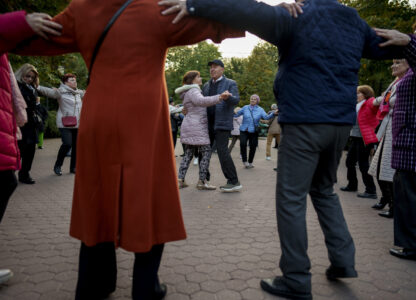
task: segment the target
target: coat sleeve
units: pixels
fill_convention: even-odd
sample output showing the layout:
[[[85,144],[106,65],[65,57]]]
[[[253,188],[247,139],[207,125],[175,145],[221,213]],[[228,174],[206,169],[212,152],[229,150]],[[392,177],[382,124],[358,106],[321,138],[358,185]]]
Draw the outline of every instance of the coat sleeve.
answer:
[[[411,39],[410,43],[405,47],[404,51],[404,55],[411,69],[412,69],[415,74],[416,72],[416,35],[410,35]]]
[[[240,99],[238,88],[236,82],[232,80],[226,79],[230,82],[228,91],[233,95],[226,100],[225,100],[227,104],[236,105],[239,103]]]
[[[26,12],[22,11],[0,14],[0,53],[4,53],[9,51],[16,47],[17,44],[23,40],[30,37],[35,34],[26,21]]]
[[[206,18],[223,23],[239,30],[248,31],[273,44],[277,44],[279,40],[291,30],[292,24],[294,19],[290,16],[286,9],[278,6],[271,6],[262,2],[258,2],[253,0],[187,0],[187,7],[188,11],[191,15]]]
[[[27,121],[26,103],[21,93],[12,69],[11,65],[9,64],[10,75],[11,89],[12,91],[13,109],[16,120],[16,123],[18,127],[23,127],[23,126]]]
[[[221,101],[219,97],[219,95],[211,96],[204,97],[199,90],[195,89],[193,89],[189,91],[190,94],[190,98],[189,98],[194,105],[203,107],[207,107],[212,106],[220,102]]]
[[[386,40],[376,35],[375,31],[363,20],[361,20],[362,24],[360,24],[364,27],[365,37],[365,42],[362,55],[363,58],[382,60],[389,59],[395,59],[404,58],[404,47],[393,46],[385,47],[378,46]]]
[[[262,112],[261,118],[265,120],[269,120],[273,118],[274,114],[273,112],[272,112],[268,114],[266,114],[266,113],[263,109]]]
[[[79,50],[76,39],[76,32],[73,8],[73,2],[62,12],[52,19],[63,26],[62,34],[59,36],[51,36],[48,41],[37,36],[30,39],[28,39],[17,45],[16,49],[12,50],[11,52],[21,55],[43,55],[47,56],[64,54],[66,53],[79,52]]]
[[[61,95],[58,90],[57,90],[50,88],[42,86],[39,86],[37,89],[40,94],[49,98],[57,99],[61,98]]]

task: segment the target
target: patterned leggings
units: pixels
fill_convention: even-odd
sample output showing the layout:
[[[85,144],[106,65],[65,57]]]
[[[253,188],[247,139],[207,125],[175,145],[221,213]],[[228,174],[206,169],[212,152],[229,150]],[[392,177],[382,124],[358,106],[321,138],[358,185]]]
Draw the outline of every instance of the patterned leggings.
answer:
[[[178,179],[185,179],[186,174],[190,163],[194,155],[194,150],[198,150],[202,157],[199,163],[199,178],[201,181],[205,181],[207,176],[211,155],[211,149],[210,145],[185,145],[185,154],[181,162],[179,170]]]

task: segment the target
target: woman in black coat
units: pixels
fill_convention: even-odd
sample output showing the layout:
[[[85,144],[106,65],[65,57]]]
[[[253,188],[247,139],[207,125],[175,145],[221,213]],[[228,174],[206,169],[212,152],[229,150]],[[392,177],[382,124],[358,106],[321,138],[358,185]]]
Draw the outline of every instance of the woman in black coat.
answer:
[[[39,77],[36,69],[33,65],[25,64],[16,71],[15,75],[22,95],[27,105],[26,109],[28,122],[21,128],[22,138],[18,143],[21,155],[22,165],[18,175],[20,182],[27,184],[34,184],[35,182],[31,177],[29,173],[31,169],[35,153],[36,145],[38,141],[38,131],[42,125],[42,121],[41,116],[37,109],[36,101],[38,97],[36,89],[39,84]]]

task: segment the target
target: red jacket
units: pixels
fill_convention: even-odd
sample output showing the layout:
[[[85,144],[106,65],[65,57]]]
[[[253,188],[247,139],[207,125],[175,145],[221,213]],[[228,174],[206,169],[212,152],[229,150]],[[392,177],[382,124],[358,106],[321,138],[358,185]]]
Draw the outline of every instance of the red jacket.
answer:
[[[361,133],[365,144],[367,145],[373,143],[377,143],[378,141],[375,131],[376,128],[379,123],[379,121],[376,117],[378,109],[378,106],[374,106],[373,103],[375,99],[374,97],[367,99],[360,109],[358,113],[358,122]]]
[[[20,168],[20,161],[19,152],[17,144],[16,133],[17,128],[13,110],[12,92],[11,88],[9,63],[6,53],[0,53],[0,171],[9,170],[16,170]],[[23,10],[18,12],[8,13],[0,15],[0,43],[3,49],[13,49],[21,41],[33,35],[34,33],[27,23],[25,17],[26,14]]]

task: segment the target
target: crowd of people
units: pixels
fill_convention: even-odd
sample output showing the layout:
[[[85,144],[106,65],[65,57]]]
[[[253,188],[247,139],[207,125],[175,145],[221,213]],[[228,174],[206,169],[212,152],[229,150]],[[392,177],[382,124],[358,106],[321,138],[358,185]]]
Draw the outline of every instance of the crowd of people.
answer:
[[[79,268],[75,299],[101,299],[109,296],[116,289],[117,267],[115,251],[118,247],[135,253],[132,288],[132,299],[162,299],[167,293],[166,285],[159,282],[158,271],[165,243],[185,239],[186,233],[181,211],[178,188],[186,188],[185,176],[192,158],[198,155],[199,171],[198,189],[211,191],[209,164],[214,143],[226,182],[219,188],[223,192],[237,192],[243,190],[231,154],[235,142],[239,137],[241,158],[245,168],[252,168],[258,141],[257,131],[261,119],[271,124],[265,159],[270,160],[270,149],[273,136],[279,144],[276,193],[277,230],[279,234],[281,254],[279,266],[283,275],[260,280],[261,288],[271,294],[293,299],[312,299],[310,263],[307,252],[306,197],[310,196],[324,234],[330,263],[325,275],[329,280],[358,277],[355,267],[355,247],[342,211],[338,195],[334,191],[338,165],[349,136],[351,140],[347,157],[348,183],[342,190],[357,191],[358,185],[355,168],[358,161],[366,190],[356,196],[377,199],[374,175],[382,192],[382,198],[373,208],[380,209],[389,204],[389,214],[394,217],[394,243],[398,248],[389,249],[391,254],[400,258],[416,259],[416,62],[416,35],[391,30],[371,29],[356,11],[332,0],[299,1],[295,3],[272,6],[251,0],[163,0],[159,2],[145,0],[148,6],[132,5],[129,0],[115,13],[111,8],[116,2],[74,1],[54,19],[44,14],[9,13],[0,15],[0,110],[2,114],[0,130],[0,178],[2,185],[0,204],[0,222],[17,182],[14,172],[19,169],[18,180],[26,184],[36,183],[30,174],[42,121],[38,103],[39,94],[58,100],[59,106],[57,123],[62,136],[62,143],[53,169],[56,175],[62,175],[62,163],[68,151],[72,147],[70,173],[76,173],[70,230],[70,235],[80,240]],[[176,91],[183,101],[183,108],[168,104],[163,69],[167,49],[174,46],[195,43],[208,38],[218,42],[226,38],[242,36],[248,30],[278,47],[280,56],[278,73],[273,87],[278,105],[267,114],[259,105],[260,97],[252,94],[249,105],[236,109],[240,101],[237,83],[224,75],[224,64],[219,58],[209,62],[210,79],[203,85],[199,71],[189,71],[184,75],[182,85]],[[88,93],[78,89],[75,75],[66,73],[58,90],[40,86],[38,70],[28,63],[13,73],[7,57],[7,51],[22,55],[55,55],[80,51],[90,70]],[[392,68],[395,80],[381,96],[376,98],[370,86],[357,86],[361,57],[373,59],[395,59]],[[183,114],[181,133],[184,155],[177,172],[174,155],[179,114]],[[12,276],[11,270],[1,269],[0,284]],[[150,129],[142,125],[156,118],[159,122]],[[139,118],[131,112],[144,110],[148,113]],[[79,32],[75,28],[83,28],[89,33]]]

